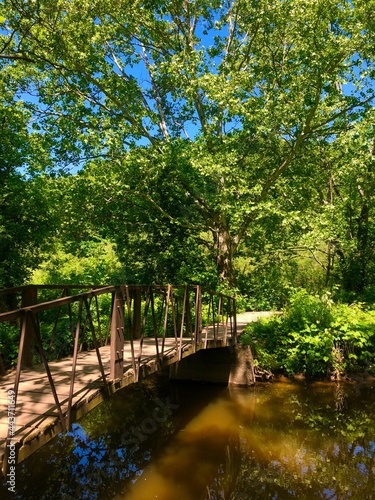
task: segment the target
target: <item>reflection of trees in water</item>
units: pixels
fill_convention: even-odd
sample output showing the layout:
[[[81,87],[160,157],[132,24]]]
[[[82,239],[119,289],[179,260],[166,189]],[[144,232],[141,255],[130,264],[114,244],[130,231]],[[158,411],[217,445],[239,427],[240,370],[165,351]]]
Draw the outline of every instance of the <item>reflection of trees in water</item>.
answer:
[[[19,467],[18,499],[39,499],[64,498],[65,500],[96,499],[112,499],[123,483],[131,480],[138,475],[149,461],[153,451],[149,443],[144,447],[131,452],[127,447],[116,448],[113,444],[104,438],[92,439],[79,424],[73,424],[72,431],[59,437],[54,446],[54,452],[45,462],[42,458],[44,476],[43,481],[35,481],[35,477],[22,463]]]
[[[363,397],[367,404],[366,408],[361,407],[362,398],[357,398],[356,404],[352,404],[352,393],[359,390],[339,385],[328,390],[324,388],[319,391],[304,391],[285,398],[283,409],[280,413],[275,405],[273,421],[264,402],[259,407],[251,424],[247,423],[242,427],[239,438],[229,445],[231,452],[231,461],[226,461],[226,467],[230,470],[228,482],[220,481],[222,468],[211,485],[206,497],[207,499],[244,500],[260,498],[337,499],[361,498],[370,500],[374,498],[375,484],[375,427],[373,398]],[[289,404],[289,422],[285,420]],[[266,418],[262,419],[262,409]]]
[[[304,462],[302,456],[296,456],[294,461],[264,461],[250,455],[243,455],[242,460],[243,465],[241,475],[237,484],[238,489],[234,494],[233,498],[237,499],[258,498],[294,498],[303,499],[326,498],[347,498],[372,499],[374,490],[373,463],[374,450],[369,445],[359,451],[359,447],[353,445],[349,453],[345,452],[345,440],[339,441],[320,451],[320,453]],[[365,457],[370,451],[370,459]]]
[[[345,393],[344,387],[343,385],[338,383],[335,387],[334,400],[335,398],[335,406],[336,410],[340,411],[344,409],[345,403],[346,394]]]
[[[374,499],[375,481],[374,475],[375,469],[374,459],[375,453],[375,443],[364,439],[361,446],[358,442],[348,446],[346,438],[342,437],[321,446],[319,452],[311,455],[310,450],[301,448],[295,456],[286,456],[278,460],[270,452],[268,459],[264,458],[268,451],[266,444],[262,459],[255,453],[248,453],[244,447],[232,446],[231,451],[236,457],[231,456],[230,462],[226,462],[228,476],[225,480],[220,471],[211,485],[206,498],[210,499],[241,500],[271,498],[296,498],[300,499],[329,498],[342,499],[347,498]]]
[[[79,424],[73,424],[71,432],[60,435],[53,441],[17,467],[17,498],[28,500],[48,500],[55,498],[70,500],[93,499],[112,499],[124,485],[136,478],[165,445],[176,426],[167,410],[164,418],[162,409],[156,401],[161,401],[165,407],[168,400],[167,392],[160,390],[157,383],[149,381],[137,386],[130,386],[125,398],[119,394],[104,404],[100,405],[84,418],[84,428]],[[151,436],[147,434],[152,414],[157,406],[157,421]],[[135,444],[134,434],[129,433],[133,429],[143,432]],[[142,431],[142,424],[147,419],[144,426],[147,432]],[[0,485],[0,499],[3,492]]]
[[[72,490],[72,483],[75,482],[73,498],[110,499],[120,490],[121,486],[133,480],[141,474],[150,461],[165,444],[165,440],[169,437],[173,430],[173,426],[170,420],[159,421],[155,430],[149,435],[143,432],[142,422],[136,422],[133,418],[133,426],[129,424],[126,432],[113,432],[111,436],[101,437],[95,440],[91,438],[80,425],[74,424],[71,435],[74,440],[74,448],[71,454],[72,460],[70,464],[70,475],[71,479],[68,484],[68,489]],[[128,430],[134,428],[134,433]]]
[[[24,481],[28,483],[27,494],[22,495],[21,487],[22,463],[17,471],[19,498],[38,499],[63,498],[68,499],[104,499],[111,498],[130,484],[151,462],[161,484],[168,482],[185,495],[175,496],[181,500],[188,498],[214,500],[241,500],[271,498],[293,498],[304,499],[327,498],[343,499],[356,498],[365,500],[374,498],[375,484],[375,405],[372,391],[341,385],[293,390],[289,387],[278,390],[276,386],[261,390],[230,390],[230,399],[218,398],[199,411],[195,417],[184,420],[181,431],[170,440],[178,421],[187,411],[177,412],[177,420],[166,419],[158,424],[158,429],[137,447],[126,445],[122,436],[133,426],[141,426],[142,420],[151,416],[156,404],[153,391],[144,393],[142,408],[121,410],[113,402],[96,413],[96,419],[84,429],[79,425],[74,426],[71,433],[58,439],[52,455],[41,461],[44,477],[50,482],[41,489],[31,471]],[[107,412],[112,417],[107,422]]]
[[[235,436],[231,436],[225,450],[225,460],[219,466],[215,474],[214,480],[207,487],[207,499],[211,500],[222,499],[230,499],[235,497],[232,496],[236,489],[236,483],[241,471],[241,460],[240,441],[239,434]]]

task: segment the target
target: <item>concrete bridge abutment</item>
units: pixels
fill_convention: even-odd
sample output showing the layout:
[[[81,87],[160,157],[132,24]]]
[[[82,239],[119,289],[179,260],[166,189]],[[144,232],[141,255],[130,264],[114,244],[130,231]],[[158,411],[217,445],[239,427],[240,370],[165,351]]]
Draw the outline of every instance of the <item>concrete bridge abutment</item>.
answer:
[[[251,386],[255,384],[254,362],[250,346],[235,345],[237,346],[219,347],[208,349],[203,349],[169,366],[169,374],[171,379],[178,380],[203,382],[230,385],[247,386]]]

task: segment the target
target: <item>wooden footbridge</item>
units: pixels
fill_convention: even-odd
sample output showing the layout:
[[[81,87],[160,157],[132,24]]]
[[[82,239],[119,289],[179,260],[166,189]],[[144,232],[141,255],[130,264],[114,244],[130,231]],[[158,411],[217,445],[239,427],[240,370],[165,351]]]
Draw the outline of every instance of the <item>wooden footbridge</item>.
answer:
[[[5,475],[10,464],[21,461],[60,432],[68,429],[73,421],[86,413],[113,392],[203,349],[236,344],[238,329],[235,298],[208,291],[199,286],[142,286],[132,285],[99,287],[32,285],[0,291],[0,327],[10,339],[19,339],[18,359],[15,367],[8,371],[0,358],[0,397],[1,401],[0,424],[0,453]],[[6,350],[10,346],[0,345],[0,352]]]

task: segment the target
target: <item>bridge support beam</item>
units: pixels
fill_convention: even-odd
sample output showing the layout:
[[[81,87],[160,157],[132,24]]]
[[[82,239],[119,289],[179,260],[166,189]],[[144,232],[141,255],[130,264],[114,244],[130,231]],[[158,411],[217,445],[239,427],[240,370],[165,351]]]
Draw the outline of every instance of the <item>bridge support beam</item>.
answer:
[[[170,378],[177,380],[186,380],[231,385],[250,386],[255,384],[254,363],[250,346],[245,346],[237,345],[233,347],[223,347],[203,349],[192,355],[187,357],[176,363],[170,366]]]
[[[120,287],[118,287],[112,295],[112,306],[111,329],[110,352],[110,378],[114,380],[123,378],[124,350],[124,298]]]

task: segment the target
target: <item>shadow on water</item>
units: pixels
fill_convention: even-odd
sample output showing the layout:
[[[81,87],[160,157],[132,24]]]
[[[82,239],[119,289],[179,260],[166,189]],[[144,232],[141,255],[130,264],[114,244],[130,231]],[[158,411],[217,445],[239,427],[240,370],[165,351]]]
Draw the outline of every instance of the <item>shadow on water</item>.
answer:
[[[130,387],[90,413],[66,435],[61,436],[17,467],[17,494],[11,498],[28,499],[85,499],[148,500],[154,498],[165,500],[228,499],[369,499],[375,498],[375,391],[371,385],[320,383],[309,384],[285,382],[261,385],[249,389],[193,384],[171,384],[163,378],[154,378],[136,386]]]
[[[206,386],[197,386],[198,390],[192,391],[191,386],[183,383],[179,389],[178,384],[169,384],[169,377],[159,376],[151,377],[139,384],[132,385],[117,393],[109,400],[102,403],[72,427],[70,432],[60,435],[16,467],[16,494],[9,493],[5,483],[0,488],[0,498],[35,499],[110,499],[140,475],[150,462],[158,457],[173,435],[181,429],[213,398],[225,391],[224,387]]]

